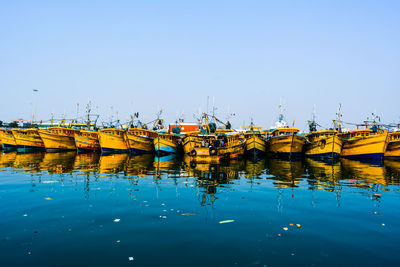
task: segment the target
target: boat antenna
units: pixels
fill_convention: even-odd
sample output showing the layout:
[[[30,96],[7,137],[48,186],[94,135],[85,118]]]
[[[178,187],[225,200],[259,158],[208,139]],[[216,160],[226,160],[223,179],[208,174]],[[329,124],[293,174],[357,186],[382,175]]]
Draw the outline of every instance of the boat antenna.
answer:
[[[37,97],[38,89],[34,88],[33,90],[32,88],[33,94],[33,100],[32,115],[32,121],[31,123],[32,125],[35,119],[36,107],[37,107],[36,103],[37,101]]]
[[[336,120],[333,120],[334,125],[334,129],[338,131],[339,133],[342,132],[342,106],[340,102],[339,104],[339,108],[337,113],[336,114],[337,117]]]

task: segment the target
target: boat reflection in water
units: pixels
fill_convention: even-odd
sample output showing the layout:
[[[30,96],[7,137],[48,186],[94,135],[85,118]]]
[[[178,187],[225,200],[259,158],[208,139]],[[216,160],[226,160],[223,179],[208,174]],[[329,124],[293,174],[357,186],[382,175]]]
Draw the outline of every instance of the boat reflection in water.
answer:
[[[320,189],[328,191],[335,191],[336,187],[340,185],[340,180],[342,176],[341,166],[339,160],[331,160],[325,161],[309,158],[305,158],[305,164],[307,169],[310,176],[308,179],[308,183],[311,189]]]
[[[0,167],[11,167],[13,165],[17,155],[17,153],[16,151],[12,151],[14,152],[2,153],[0,151]]]
[[[78,153],[75,158],[74,167],[74,168],[77,172],[81,172],[85,174],[93,174],[97,173],[99,164],[100,154],[95,152],[91,152],[89,153]]]
[[[245,177],[248,178],[259,178],[259,176],[265,173],[266,165],[266,159],[263,157],[254,157],[252,156],[246,160],[245,163]]]
[[[41,163],[43,160],[45,153],[46,152],[37,152],[33,153],[17,153],[15,160],[12,167],[22,172],[36,173],[40,173],[41,171]]]
[[[98,173],[101,174],[116,174],[120,173],[125,169],[125,165],[129,157],[127,153],[124,153],[120,154],[113,154],[101,155],[99,162]]]
[[[136,178],[144,178],[148,173],[154,169],[153,167],[154,155],[152,154],[143,154],[139,155],[132,155],[127,159],[125,169],[125,175],[136,176],[138,177]]]
[[[387,186],[388,182],[386,178],[386,171],[383,165],[383,161],[367,162],[363,162],[356,160],[344,159],[344,158],[340,160],[343,171],[343,176],[347,179],[346,182],[347,186],[350,186],[362,188],[371,188],[376,185],[380,185]]]
[[[102,155],[95,152],[80,154],[74,151],[50,153],[45,152],[23,153],[14,152],[0,154],[0,168],[10,168],[18,172],[43,173],[54,174],[74,173],[88,175],[107,175],[116,176],[121,175],[128,178],[144,178],[148,177],[160,179],[171,178],[196,178],[195,185],[200,188],[202,193],[214,195],[219,187],[224,187],[242,178],[248,179],[258,183],[262,180],[270,180],[273,186],[280,188],[297,188],[302,186],[311,189],[319,189],[332,192],[339,190],[344,186],[363,188],[376,188],[377,186],[386,187],[392,184],[399,184],[400,178],[400,161],[392,160],[365,162],[343,158],[332,161],[326,161],[310,158],[294,161],[283,158],[267,157],[251,158],[237,161],[233,160],[224,163],[208,162],[197,162],[192,160],[190,156],[186,155],[182,158],[173,154],[159,157],[152,154],[133,155],[125,154],[114,154]]]
[[[267,159],[267,174],[273,175],[267,179],[275,180],[274,184],[278,187],[286,187],[290,188],[299,187],[300,181],[305,173],[303,166],[302,161],[298,160],[292,161],[294,160],[287,160],[283,158],[271,157]]]
[[[45,153],[45,154],[41,163],[40,162],[40,167],[42,171],[46,171],[50,174],[57,174],[72,173],[74,170],[74,165],[76,153],[75,151],[64,151],[66,152],[61,152]]]

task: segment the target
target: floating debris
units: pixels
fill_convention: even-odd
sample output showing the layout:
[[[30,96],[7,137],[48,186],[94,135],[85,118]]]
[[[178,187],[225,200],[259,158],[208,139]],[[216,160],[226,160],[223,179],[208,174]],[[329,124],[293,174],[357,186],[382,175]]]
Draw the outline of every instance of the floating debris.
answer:
[[[52,200],[52,198],[48,197],[46,197],[45,200]]]
[[[235,222],[235,220],[224,220],[219,222],[220,224],[229,223]]]
[[[118,218],[113,220],[115,221],[113,222],[119,222],[121,220]]]
[[[118,240],[117,239],[116,243],[120,243],[122,241]]]
[[[382,222],[382,226],[385,226],[384,222],[383,224]]]
[[[283,227],[283,230],[287,231],[288,229],[288,227]]]
[[[26,217],[29,215],[25,214],[22,216]]]
[[[299,224],[296,224],[297,229],[298,228],[299,228],[303,227]]]
[[[134,259],[134,257],[129,257],[129,259],[128,257],[129,261],[133,261]]]
[[[373,214],[378,215],[382,214],[381,213],[377,211],[374,211]]]
[[[57,183],[57,181],[42,181],[42,183],[47,184],[53,183]]]
[[[179,215],[183,216],[191,216],[200,215],[197,213],[184,213]]]

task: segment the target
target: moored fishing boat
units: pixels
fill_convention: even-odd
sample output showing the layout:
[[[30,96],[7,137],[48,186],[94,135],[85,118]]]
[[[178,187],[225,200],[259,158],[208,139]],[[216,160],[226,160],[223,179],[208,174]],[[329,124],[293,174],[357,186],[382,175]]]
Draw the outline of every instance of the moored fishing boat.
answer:
[[[260,127],[253,126],[252,122],[250,126],[251,127],[245,128],[243,133],[246,139],[245,152],[247,155],[251,155],[256,156],[262,154],[266,152],[265,132],[262,132]]]
[[[243,134],[236,133],[230,134],[226,134],[220,133],[218,134],[214,134],[204,135],[200,147],[194,147],[189,154],[194,161],[216,161],[233,159],[237,159],[243,156],[245,151],[245,139]]]
[[[267,151],[272,154],[276,155],[292,157],[297,157],[301,156],[302,150],[306,140],[304,136],[298,135],[300,129],[292,127],[283,127],[281,128],[277,128],[268,133],[267,134]]]
[[[147,153],[151,153],[155,152],[153,140],[158,136],[158,133],[154,131],[145,129],[135,128],[130,128],[126,133],[127,142],[129,149],[131,153],[140,154]]]
[[[395,131],[397,132],[392,132],[388,134],[388,137],[389,141],[386,150],[384,154],[385,157],[400,157],[400,131]]]
[[[342,147],[342,140],[338,136],[338,132],[335,130],[320,130],[318,131],[314,131],[306,135],[307,140],[307,144],[305,144],[304,149],[304,154],[309,157],[333,158],[336,158],[340,156]]]
[[[89,130],[80,130],[79,132],[75,132],[74,138],[75,140],[75,145],[79,153],[80,152],[84,152],[97,151],[101,149],[100,146],[98,133],[97,131]]]
[[[112,128],[104,128],[106,129],[101,129],[98,134],[99,143],[101,148],[102,153],[125,153],[129,152],[129,148],[126,139],[126,131],[122,129]]]
[[[284,108],[281,102],[279,106],[280,110],[280,113],[278,117],[278,121],[274,124],[276,125],[267,132],[266,138],[267,148],[267,152],[273,155],[283,156],[291,158],[301,156],[304,145],[306,141],[305,137],[298,135],[300,129],[294,127],[294,121],[293,123],[293,127],[288,127],[283,114]]]
[[[46,151],[51,152],[62,150],[76,150],[75,142],[74,137],[75,133],[80,131],[77,129],[58,126],[56,127],[50,127],[49,130],[39,130],[38,132],[44,144]]]
[[[12,129],[12,130],[15,140],[17,146],[17,150],[22,152],[40,150],[45,150],[45,147],[37,129],[31,128],[33,129]]]
[[[4,151],[9,151],[16,150],[17,148],[16,142],[12,131],[13,130],[1,128],[0,131],[0,136],[2,144],[2,147]]]
[[[174,154],[179,152],[181,148],[182,142],[182,136],[176,134],[166,133],[158,133],[157,137],[155,137],[153,141],[154,145],[155,151],[158,154]]]
[[[376,159],[381,160],[383,157],[389,142],[388,137],[388,131],[375,131],[371,129],[355,129],[344,133],[340,133],[338,136],[343,140],[343,145],[341,153],[342,157],[352,158],[367,159]]]

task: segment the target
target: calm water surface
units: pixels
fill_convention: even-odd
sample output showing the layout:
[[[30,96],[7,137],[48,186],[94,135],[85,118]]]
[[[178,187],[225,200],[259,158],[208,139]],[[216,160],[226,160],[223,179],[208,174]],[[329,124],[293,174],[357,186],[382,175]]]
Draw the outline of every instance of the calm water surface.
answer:
[[[292,265],[319,266],[356,265],[379,265],[398,266],[400,261],[400,195],[399,191],[400,161],[391,161],[368,163],[349,160],[343,160],[330,164],[310,159],[292,162],[270,158],[232,162],[228,164],[192,163],[186,158],[143,156],[84,154],[78,155],[74,152],[21,154],[9,153],[0,155],[0,266],[269,266]]]

